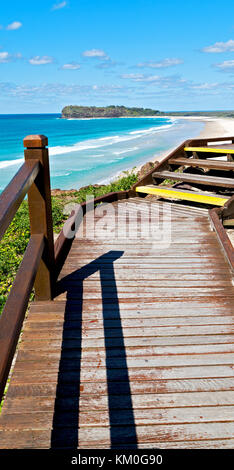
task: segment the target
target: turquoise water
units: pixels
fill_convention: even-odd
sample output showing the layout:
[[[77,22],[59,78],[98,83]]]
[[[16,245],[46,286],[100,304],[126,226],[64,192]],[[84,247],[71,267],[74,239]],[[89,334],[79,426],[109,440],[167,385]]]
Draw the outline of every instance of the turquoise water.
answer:
[[[186,138],[197,136],[203,127],[202,123],[179,120],[171,120],[167,118],[137,118],[117,119],[69,120],[61,119],[59,114],[44,115],[40,114],[35,115],[0,115],[0,192],[4,189],[19,168],[23,161],[23,138],[29,134],[45,134],[49,140],[51,183],[52,188],[68,189],[81,187],[90,184],[107,182],[122,171],[144,163],[154,158],[168,149],[177,145]]]

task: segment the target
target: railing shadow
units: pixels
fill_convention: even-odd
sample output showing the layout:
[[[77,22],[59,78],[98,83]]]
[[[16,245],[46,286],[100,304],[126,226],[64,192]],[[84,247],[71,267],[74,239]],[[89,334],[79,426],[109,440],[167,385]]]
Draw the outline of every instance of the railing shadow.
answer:
[[[53,421],[53,429],[51,435],[51,448],[77,448],[79,444],[79,419],[80,405],[80,380],[82,336],[83,281],[92,274],[99,270],[100,274],[102,297],[103,319],[106,365],[110,434],[111,447],[122,446],[126,443],[137,448],[137,439],[130,385],[124,339],[119,307],[118,296],[114,270],[114,261],[122,257],[123,251],[110,251],[102,256],[62,279],[58,284],[58,293],[67,291],[67,297],[61,354],[59,369]],[[111,321],[110,318],[110,303],[111,305]],[[114,326],[110,326],[112,321]],[[98,426],[96,430],[98,436]]]

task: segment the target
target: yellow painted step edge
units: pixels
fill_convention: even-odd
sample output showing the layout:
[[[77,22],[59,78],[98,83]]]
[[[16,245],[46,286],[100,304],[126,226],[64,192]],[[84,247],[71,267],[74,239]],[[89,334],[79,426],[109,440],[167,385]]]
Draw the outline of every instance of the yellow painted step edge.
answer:
[[[234,149],[230,149],[220,148],[220,149],[208,147],[186,147],[185,146],[184,151],[193,151],[202,152],[217,153],[221,153],[234,154]]]
[[[223,206],[228,199],[214,196],[204,195],[193,193],[194,194],[181,191],[174,191],[170,189],[164,189],[156,187],[155,188],[146,186],[138,186],[140,187],[136,187],[136,192],[138,192],[155,195],[161,196],[166,198],[181,199],[187,200],[189,201],[198,202],[206,204],[210,204],[219,206]]]

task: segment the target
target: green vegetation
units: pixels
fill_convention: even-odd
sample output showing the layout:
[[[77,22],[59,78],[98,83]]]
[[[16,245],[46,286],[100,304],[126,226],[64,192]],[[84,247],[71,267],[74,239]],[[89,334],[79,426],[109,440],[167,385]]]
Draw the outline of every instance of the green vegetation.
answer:
[[[176,112],[171,111],[165,112],[148,108],[141,108],[135,107],[131,108],[123,106],[118,106],[112,105],[105,107],[85,106],[81,106],[72,105],[68,106],[65,106],[62,111],[62,118],[93,118],[102,117],[106,118],[113,117],[111,118],[123,117],[156,116],[163,116],[167,115],[174,116],[200,116],[221,117],[234,118],[234,110],[226,111],[180,111]]]
[[[107,118],[128,117],[147,116],[160,115],[161,113],[156,110],[141,108],[134,107],[130,108],[123,106],[119,106],[111,105],[106,107],[84,106],[79,106],[72,105],[68,106],[65,106],[62,111],[62,118],[95,118],[100,117]]]
[[[232,111],[190,111],[176,112],[172,112],[164,113],[172,116],[204,116],[217,117],[221,118],[224,117],[228,118],[233,118],[234,116],[234,111],[230,110]]]
[[[16,274],[29,240],[30,234],[30,228],[28,210],[28,204],[25,200],[21,205],[0,244],[0,312],[2,311]],[[85,201],[88,194],[92,194],[95,197],[101,196],[110,192],[130,189],[137,180],[137,175],[133,172],[125,172],[124,176],[119,178],[115,181],[107,185],[91,185],[76,191],[62,191],[52,197],[52,209],[54,232],[59,233],[67,217],[63,213],[64,206],[69,202],[80,203]]]

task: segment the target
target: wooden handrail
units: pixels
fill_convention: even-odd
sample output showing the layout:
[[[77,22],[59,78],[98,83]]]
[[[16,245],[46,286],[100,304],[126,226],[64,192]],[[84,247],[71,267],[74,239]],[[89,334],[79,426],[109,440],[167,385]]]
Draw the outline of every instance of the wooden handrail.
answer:
[[[32,235],[28,244],[24,257],[20,266],[0,319],[0,399],[2,397],[9,372],[14,355],[28,303],[44,247],[44,234],[39,235]]]
[[[219,241],[225,254],[231,268],[234,272],[234,249],[232,244],[230,240],[224,227],[224,224],[228,226],[228,221],[234,221],[234,195],[228,199],[228,200],[223,206],[218,208],[214,208],[209,211],[209,215],[212,227],[216,232]]]
[[[221,137],[199,138],[192,139],[187,141],[186,145],[193,146],[193,145],[200,146],[205,145],[209,142],[213,142],[232,141],[233,144],[234,142],[234,136],[228,136],[224,137]]]
[[[12,220],[17,210],[24,198],[29,189],[39,172],[40,166],[39,160],[29,160],[23,164],[17,173],[3,192],[0,197],[0,239],[1,239]]]
[[[25,153],[25,160],[39,160],[41,164],[42,168],[39,174],[29,190],[28,195],[29,212],[30,220],[31,234],[39,234],[43,233],[45,237],[45,246],[35,281],[35,294],[36,300],[48,300],[53,298],[53,287],[55,280],[54,274],[55,274],[54,248],[53,227],[52,217],[51,196],[50,182],[49,161],[48,148],[46,148],[48,141],[47,137],[41,135],[36,136],[28,136],[24,139]]]
[[[29,136],[24,139],[25,153],[25,162],[0,197],[0,240],[7,229],[26,194],[28,193],[28,200],[31,232],[31,236],[26,250],[0,319],[0,400],[3,394],[6,382],[14,355],[31,292],[34,284],[36,299],[41,300],[52,300],[55,278],[54,249],[52,215],[48,150],[46,147],[48,143],[47,137],[40,135],[35,136]]]

